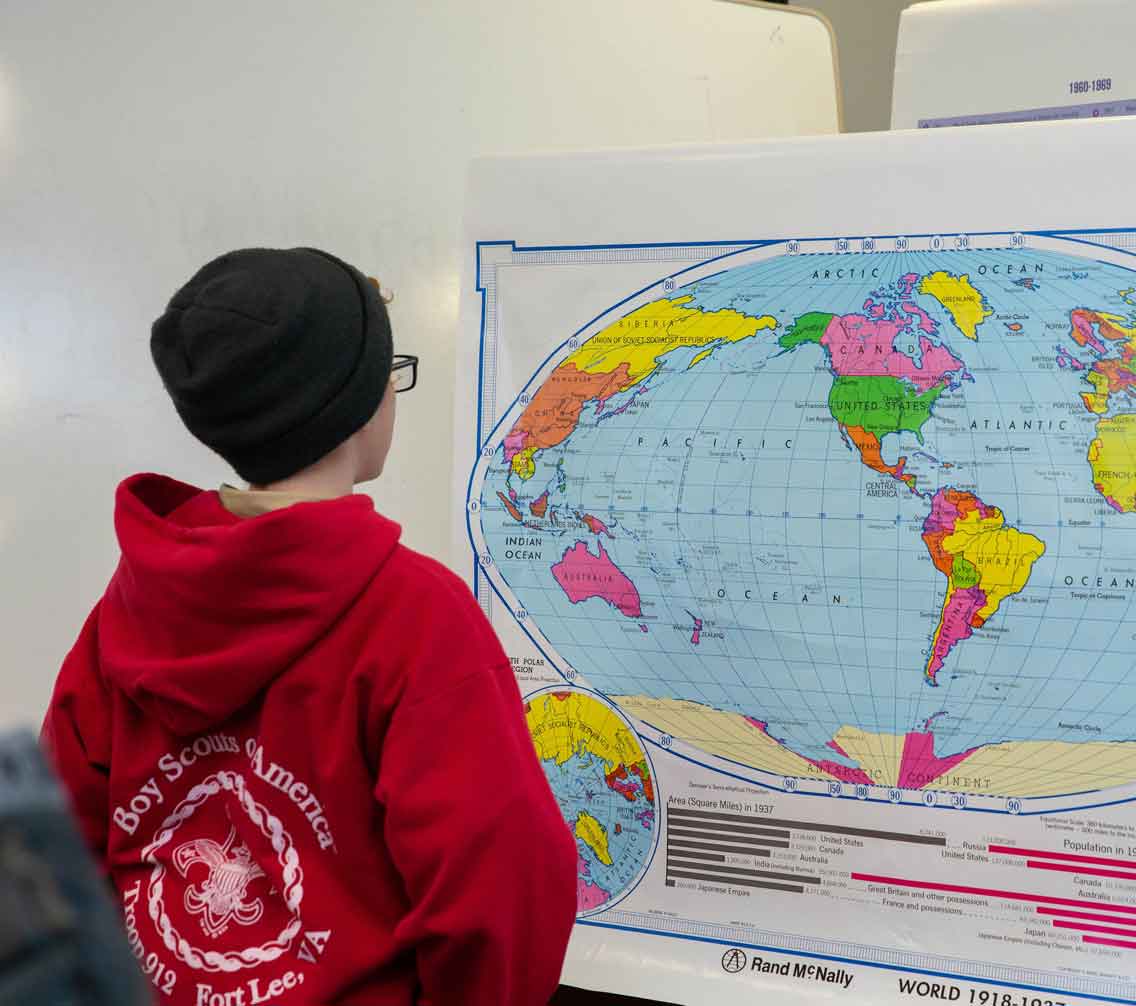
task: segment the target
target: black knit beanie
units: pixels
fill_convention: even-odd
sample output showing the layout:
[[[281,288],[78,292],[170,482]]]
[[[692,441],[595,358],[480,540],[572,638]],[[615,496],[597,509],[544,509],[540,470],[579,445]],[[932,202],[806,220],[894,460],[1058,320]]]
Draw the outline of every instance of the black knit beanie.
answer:
[[[226,253],[203,267],[176,293],[151,329],[151,353],[163,381],[189,431],[221,456],[248,482],[261,485],[281,480],[315,463],[364,426],[374,416],[390,381],[393,348],[389,318],[377,287],[354,268],[331,255],[314,249],[248,249]]]

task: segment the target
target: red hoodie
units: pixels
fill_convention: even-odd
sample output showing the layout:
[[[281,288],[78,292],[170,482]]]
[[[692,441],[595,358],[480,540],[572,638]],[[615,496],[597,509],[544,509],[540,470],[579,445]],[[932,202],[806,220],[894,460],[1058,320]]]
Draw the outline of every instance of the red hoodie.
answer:
[[[138,476],[120,487],[115,512],[122,562],[61,671],[43,730],[85,829],[121,896],[129,939],[163,1002],[175,1006],[410,1006],[538,1006],[554,992],[575,911],[575,846],[536,759],[508,660],[465,585],[441,566],[399,544],[399,527],[376,514],[367,496],[301,504],[246,521],[229,514],[214,494],[155,476]]]

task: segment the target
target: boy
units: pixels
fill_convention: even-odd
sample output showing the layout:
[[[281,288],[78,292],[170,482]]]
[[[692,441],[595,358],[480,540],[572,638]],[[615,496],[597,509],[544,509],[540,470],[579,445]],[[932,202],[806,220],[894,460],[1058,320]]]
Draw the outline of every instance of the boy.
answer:
[[[309,249],[230,252],[205,266],[173,298],[152,329],[151,350],[161,377],[188,429],[227,460],[253,488],[207,493],[156,475],[135,476],[118,489],[115,523],[122,550],[120,566],[62,668],[43,731],[90,841],[120,894],[128,937],[161,1002],[170,1006],[446,1006],[538,1006],[554,992],[575,910],[576,848],[535,757],[508,660],[467,588],[441,566],[399,544],[399,530],[351,487],[380,475],[392,440],[396,390],[414,386],[414,358],[393,358],[390,324],[376,284],[333,256]]]

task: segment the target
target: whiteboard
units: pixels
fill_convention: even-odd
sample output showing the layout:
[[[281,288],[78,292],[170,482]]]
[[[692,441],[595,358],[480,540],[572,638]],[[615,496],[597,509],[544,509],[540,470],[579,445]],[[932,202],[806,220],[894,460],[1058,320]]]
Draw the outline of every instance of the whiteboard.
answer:
[[[1131,856],[1136,802],[1132,613],[1136,608],[1136,500],[1105,501],[1089,447],[1106,421],[1081,398],[1089,366],[1066,354],[1081,304],[1131,326],[1136,227],[1122,202],[1136,119],[894,132],[729,145],[478,160],[471,169],[463,300],[465,368],[482,376],[455,385],[464,434],[456,441],[455,536],[466,543],[465,571],[504,643],[533,723],[579,744],[580,760],[541,753],[566,818],[577,822],[581,907],[564,974],[570,984],[674,1003],[897,1006],[919,1000],[996,1004],[1136,1002],[1133,941],[1108,945],[1046,916],[1068,907],[1134,912],[1130,890],[1103,886],[1087,853]],[[925,435],[887,449],[888,478],[913,480],[893,498],[877,467],[836,429],[833,377],[869,373],[880,347],[794,357],[809,318],[866,332],[886,313],[933,311],[943,343],[972,364]],[[931,512],[954,488],[990,505],[991,526],[1033,533],[1046,550],[1020,594],[936,668],[929,643],[947,605],[946,580],[930,560]],[[603,750],[612,735],[628,739],[621,767],[648,764],[658,815],[636,816],[653,795],[605,780]],[[983,294],[982,331],[949,313],[966,282]],[[926,276],[960,282],[939,304],[927,300]],[[1007,148],[1032,171],[1002,185]],[[1088,162],[1097,170],[1093,186],[1068,186]],[[659,193],[687,193],[659,213]],[[808,749],[809,760],[786,765],[783,756]]]
[[[5,646],[0,725],[39,719],[60,662],[113,569],[117,551],[111,524],[113,488],[129,472],[157,469],[207,487],[231,477],[223,465],[183,431],[149,361],[148,330],[173,291],[210,257],[239,245],[323,246],[376,275],[396,294],[392,312],[397,348],[423,356],[421,385],[399,401],[400,426],[387,476],[373,490],[383,511],[404,524],[409,544],[444,557],[448,554],[449,481],[462,189],[468,156],[475,153],[827,133],[840,127],[833,42],[825,22],[795,11],[714,0],[391,0],[319,4],[268,0],[90,4],[63,0],[41,4],[6,4],[0,20],[0,259],[3,281],[0,291],[0,561],[5,582],[0,631]]]
[[[928,124],[979,124],[989,122],[1108,117],[1136,113],[1136,70],[1132,65],[1128,40],[1136,26],[1136,9],[1126,0],[937,0],[913,5],[902,13],[898,38],[891,126],[896,130]],[[965,60],[967,72],[959,73],[960,56]]]

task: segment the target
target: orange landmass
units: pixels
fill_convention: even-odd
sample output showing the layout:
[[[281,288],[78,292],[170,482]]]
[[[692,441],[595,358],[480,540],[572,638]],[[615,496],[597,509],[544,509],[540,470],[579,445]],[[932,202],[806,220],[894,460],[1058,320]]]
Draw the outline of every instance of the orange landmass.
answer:
[[[574,363],[567,363],[557,368],[538,390],[510,433],[526,432],[529,436],[525,441],[526,449],[538,450],[553,447],[564,441],[576,427],[585,402],[596,399],[600,405],[631,383],[628,363],[624,362],[612,371],[593,374],[578,370]]]
[[[609,788],[619,793],[629,802],[635,802],[636,796],[633,786],[627,782],[628,778],[628,772],[625,765],[621,764],[605,775],[605,780]]]
[[[906,457],[900,457],[895,465],[889,466],[882,459],[880,442],[876,434],[857,426],[845,427],[847,433],[857,448],[865,465],[876,471],[901,481],[913,488],[917,478],[913,475],[904,475],[903,471],[906,463]]]
[[[548,492],[546,491],[529,505],[530,512],[537,518],[544,518],[548,507]]]
[[[638,776],[642,782],[644,794],[647,801],[653,803],[654,799],[653,786],[651,776],[649,771],[643,763],[635,763],[630,768],[631,772]]]
[[[1122,391],[1128,388],[1136,388],[1136,374],[1131,370],[1131,362],[1112,359],[1098,361],[1092,369],[1105,376],[1107,380],[1107,389],[1110,394]]]
[[[510,515],[518,522],[523,522],[524,519],[522,514],[509,498],[505,496],[502,492],[498,491],[497,495],[506,508]]]
[[[1115,325],[1109,317],[1095,311],[1079,308],[1071,311],[1070,318],[1073,326],[1070,335],[1079,345],[1092,347],[1102,351],[1104,347],[1097,337],[1111,341],[1120,341],[1128,338],[1133,334],[1131,330],[1125,331]],[[1096,325],[1096,334],[1092,331]]]
[[[606,525],[602,521],[590,514],[583,514],[580,519],[589,529],[592,533],[599,534],[605,534],[610,538],[614,537]]]
[[[1108,321],[1098,316],[1099,320],[1098,331],[1101,337],[1113,341],[1118,341],[1128,338],[1129,334],[1116,327]]]
[[[949,525],[936,527],[926,530],[922,536],[932,560],[937,569],[949,578],[952,574],[955,555],[943,548],[942,541],[955,532],[954,522]],[[978,509],[987,510],[978,498],[969,492],[953,489],[946,489],[941,493],[947,502],[957,508],[958,514],[956,520],[961,521],[971,512]]]

